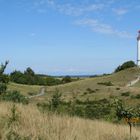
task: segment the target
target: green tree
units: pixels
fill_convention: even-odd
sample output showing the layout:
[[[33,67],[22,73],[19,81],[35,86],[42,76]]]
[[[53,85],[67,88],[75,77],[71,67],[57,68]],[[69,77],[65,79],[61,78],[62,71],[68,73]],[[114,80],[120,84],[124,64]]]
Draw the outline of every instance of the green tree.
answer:
[[[36,85],[45,85],[50,86],[55,85],[62,84],[62,81],[59,79],[55,78],[51,76],[48,76],[44,77],[46,76],[42,76],[38,74],[36,74],[29,66],[24,72],[24,73],[20,71],[16,71],[16,70],[11,73],[10,76],[10,80],[13,82],[21,84]]]
[[[62,80],[63,83],[67,83],[72,82],[72,80],[70,76],[65,76]]]
[[[29,66],[24,73],[25,74],[32,76],[36,75],[35,74],[35,73]]]
[[[10,80],[13,82],[22,84],[26,84],[26,80],[24,74],[22,72],[18,71],[15,70],[15,71],[10,74]]]
[[[4,73],[5,70],[9,62],[7,61],[6,60],[5,64],[1,64],[0,69],[0,94],[5,93],[7,89],[7,84],[9,81],[9,79],[7,75],[5,74]]]
[[[133,61],[128,61],[124,63],[116,68],[115,72],[119,72],[119,71],[127,69],[133,67],[137,66],[136,65]]]

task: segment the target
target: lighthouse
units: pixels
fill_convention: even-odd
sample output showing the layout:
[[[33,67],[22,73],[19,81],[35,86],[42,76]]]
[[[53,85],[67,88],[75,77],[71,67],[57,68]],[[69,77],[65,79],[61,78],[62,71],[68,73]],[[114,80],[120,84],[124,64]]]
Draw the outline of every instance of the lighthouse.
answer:
[[[138,31],[137,44],[137,66],[140,67],[140,30]]]

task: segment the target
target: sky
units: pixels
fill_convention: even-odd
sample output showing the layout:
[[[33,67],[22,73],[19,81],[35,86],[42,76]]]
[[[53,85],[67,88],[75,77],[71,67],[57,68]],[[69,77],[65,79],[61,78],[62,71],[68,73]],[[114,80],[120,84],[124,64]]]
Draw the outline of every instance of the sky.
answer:
[[[10,62],[7,68],[7,72],[10,72],[14,70],[19,70],[24,71],[27,67],[31,67],[36,73],[40,73],[52,75],[74,75],[93,74],[109,73],[113,72],[116,67],[126,61],[131,60],[136,61],[137,41],[136,42],[137,33],[140,28],[140,5],[139,0],[74,0],[0,0],[0,62],[3,62],[8,59]]]

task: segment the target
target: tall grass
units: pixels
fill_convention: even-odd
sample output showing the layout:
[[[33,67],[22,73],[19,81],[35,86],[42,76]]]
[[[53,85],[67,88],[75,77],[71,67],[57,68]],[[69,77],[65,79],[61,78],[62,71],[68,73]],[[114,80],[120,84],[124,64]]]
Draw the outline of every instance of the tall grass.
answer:
[[[31,105],[26,105],[18,104],[16,105],[17,109],[16,110],[19,115],[18,123],[12,127],[13,131],[21,138],[25,138],[21,140],[23,140],[27,139],[32,140],[128,140],[129,138],[129,129],[127,126],[117,125],[111,124],[106,122],[100,121],[95,120],[95,121],[81,119],[76,117],[62,116],[60,116],[52,114],[44,114],[39,111],[35,106]],[[8,118],[9,118],[12,104],[10,103],[0,103],[0,139],[2,140],[6,140],[10,128],[6,126]],[[133,137],[138,137],[140,140],[140,133],[137,129],[133,129]]]

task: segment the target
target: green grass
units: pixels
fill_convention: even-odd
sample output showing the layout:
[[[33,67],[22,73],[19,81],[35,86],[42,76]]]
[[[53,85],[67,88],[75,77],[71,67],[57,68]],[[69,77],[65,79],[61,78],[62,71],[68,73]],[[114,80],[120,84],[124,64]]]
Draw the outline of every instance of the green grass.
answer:
[[[38,102],[47,101],[49,100],[56,89],[58,89],[62,95],[63,100],[66,101],[73,100],[73,98],[76,98],[83,101],[87,100],[87,99],[92,101],[95,100],[99,100],[105,98],[107,99],[116,98],[116,97],[121,99],[125,101],[124,102],[131,104],[131,105],[140,103],[139,102],[139,100],[131,97],[133,95],[135,96],[140,93],[140,82],[135,85],[132,87],[126,87],[127,84],[131,81],[135,79],[139,75],[140,71],[140,69],[135,67],[136,68],[132,68],[125,70],[106,76],[97,77],[93,78],[87,78],[77,81],[66,84],[55,86],[46,87],[46,92],[45,96],[42,96],[31,100],[34,100],[34,102]],[[28,96],[29,96],[29,93],[33,93],[35,94],[39,93],[41,86],[33,86],[10,83],[8,87],[9,90],[16,90],[20,91],[23,95]],[[110,82],[114,85],[112,86],[108,86],[97,84],[100,83],[108,83],[106,82]],[[123,93],[126,93],[124,92],[130,92],[130,96],[126,97],[120,95]],[[88,89],[95,92],[93,92],[89,93],[87,90]],[[119,90],[116,89],[120,88],[119,89]]]
[[[86,99],[93,100],[97,100],[105,98],[117,97],[122,99],[126,99],[123,101],[127,102],[131,103],[129,104],[137,103],[137,101],[130,98],[125,98],[121,96],[121,93],[125,92],[129,92],[131,93],[130,95],[131,97],[131,94],[138,95],[136,94],[140,93],[140,88],[130,87],[130,88],[125,86],[131,81],[135,79],[139,75],[140,71],[140,69],[135,67],[136,68],[132,68],[125,70],[106,76],[92,78],[88,78],[78,81],[62,85],[47,87],[47,93],[45,99],[45,100],[50,97],[50,96],[57,88],[62,94],[63,100],[71,100],[75,97],[81,100],[88,100]],[[114,85],[112,86],[98,85],[100,84],[97,84],[103,82],[101,83],[110,82]],[[96,91],[96,92],[89,94],[85,94],[86,91],[87,93],[87,88],[89,88],[94,91]],[[45,97],[42,97],[42,101],[44,98]],[[119,88],[119,90],[116,89]]]
[[[9,83],[8,88],[8,90],[16,90],[22,92],[20,93],[26,96],[29,96],[29,93],[38,94],[40,91],[41,86],[31,85],[25,85],[13,83]]]

